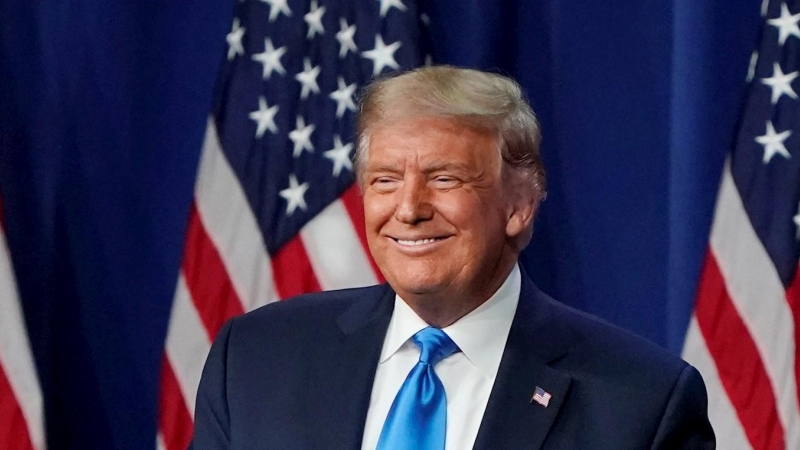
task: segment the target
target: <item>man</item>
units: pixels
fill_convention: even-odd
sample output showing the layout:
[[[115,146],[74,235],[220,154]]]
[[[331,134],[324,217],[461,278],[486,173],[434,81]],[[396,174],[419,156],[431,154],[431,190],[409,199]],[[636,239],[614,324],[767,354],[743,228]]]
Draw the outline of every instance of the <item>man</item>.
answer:
[[[368,246],[389,285],[308,295],[260,309],[225,324],[211,350],[198,391],[194,449],[299,449],[438,450],[485,449],[683,449],[714,448],[714,436],[706,415],[706,391],[697,370],[652,344],[557,303],[538,290],[518,266],[516,258],[531,238],[535,212],[545,192],[545,178],[539,154],[540,129],[518,85],[509,79],[480,71],[432,66],[373,83],[361,97],[355,172],[363,192]]]

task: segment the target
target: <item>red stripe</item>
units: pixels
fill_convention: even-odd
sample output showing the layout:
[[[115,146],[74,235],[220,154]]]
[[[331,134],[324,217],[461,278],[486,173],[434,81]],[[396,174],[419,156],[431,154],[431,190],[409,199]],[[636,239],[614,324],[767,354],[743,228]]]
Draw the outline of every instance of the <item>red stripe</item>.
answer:
[[[780,422],[772,386],[755,344],[737,311],[727,291],[723,278],[713,254],[709,251],[706,256],[700,282],[696,307],[696,314],[699,326],[719,373],[722,384],[736,411],[751,445],[756,450],[785,449],[784,431]]]
[[[179,385],[169,361],[165,355],[162,359],[160,404],[159,409],[159,427],[167,450],[185,450],[189,444],[193,431],[193,420],[187,408],[180,390]]]
[[[297,235],[287,243],[272,257],[272,265],[276,289],[281,299],[289,298],[304,293],[322,291],[309,260],[307,253],[299,235]]]
[[[797,392],[798,394],[798,404],[800,407],[800,265],[798,265],[794,279],[786,291],[787,301],[791,309],[795,325],[794,330],[795,352],[795,380],[798,386]]]
[[[0,450],[32,450],[33,447],[30,439],[28,425],[22,412],[9,382],[1,365],[0,366]],[[0,233],[3,233],[3,208],[2,193],[0,190]]]
[[[28,427],[25,419],[3,369],[0,365],[0,450],[32,450],[33,448],[28,432]]]
[[[346,209],[368,258],[376,277],[382,284],[385,280],[379,268],[373,259],[369,250],[368,242],[366,237],[365,220],[363,205],[363,200],[358,186],[355,182],[351,187],[346,190],[340,197]]]
[[[232,317],[242,314],[244,310],[217,250],[208,235],[200,219],[195,202],[191,208],[182,269],[190,294],[211,341],[213,341],[224,322]]]

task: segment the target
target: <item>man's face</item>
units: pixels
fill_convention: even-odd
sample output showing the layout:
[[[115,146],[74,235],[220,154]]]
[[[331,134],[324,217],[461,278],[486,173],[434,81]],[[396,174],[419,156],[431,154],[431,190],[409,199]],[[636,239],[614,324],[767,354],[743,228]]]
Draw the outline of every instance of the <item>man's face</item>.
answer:
[[[371,135],[368,157],[365,163],[363,181],[366,229],[370,250],[378,265],[392,287],[403,299],[452,299],[478,297],[480,302],[486,300],[502,283],[517,255],[508,245],[508,237],[522,232],[517,225],[510,224],[513,207],[504,195],[500,161],[495,135],[460,125],[448,118],[420,117],[378,127]]]

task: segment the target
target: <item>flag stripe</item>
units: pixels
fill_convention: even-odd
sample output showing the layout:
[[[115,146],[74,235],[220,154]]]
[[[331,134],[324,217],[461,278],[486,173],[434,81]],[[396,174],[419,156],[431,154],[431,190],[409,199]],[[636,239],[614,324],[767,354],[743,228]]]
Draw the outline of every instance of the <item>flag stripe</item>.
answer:
[[[23,450],[34,449],[29,437],[27,424],[16,398],[6,377],[1,364],[0,367],[0,450]]]
[[[797,385],[794,373],[796,348],[794,338],[795,325],[792,311],[787,303],[785,289],[770,258],[751,224],[730,171],[730,163],[726,162],[721,183],[710,240],[712,249],[731,299],[756,347],[763,362],[778,404],[778,410],[789,448],[800,448],[800,413],[797,400]]]
[[[342,201],[338,200],[332,203],[303,227],[300,232],[302,241],[312,267],[319,280],[321,287],[326,290],[373,285],[377,283],[377,279],[374,273],[365,248],[353,227],[350,217]]]
[[[717,448],[729,450],[753,450],[738,419],[736,411],[726,393],[720,380],[720,376],[699,328],[697,317],[693,314],[687,332],[683,355],[684,359],[695,367],[702,375],[707,388],[708,400],[708,411],[709,419],[715,432]]]
[[[30,443],[36,449],[44,449],[46,445],[45,440],[42,395],[30,347],[22,310],[20,306],[13,270],[3,228],[3,222],[0,220],[0,312],[0,369],[4,374],[4,380],[8,384],[11,395],[7,396],[5,392],[0,392],[0,403],[8,401],[8,405],[3,405],[3,414],[0,418],[0,429],[19,429],[20,425],[11,403],[16,404],[22,414]],[[0,202],[0,215],[3,208]]]
[[[169,450],[185,450],[190,443],[193,427],[192,418],[180,393],[180,387],[166,355],[162,360],[161,389],[159,416],[160,441],[158,444]]]
[[[753,448],[757,450],[776,450],[784,448],[784,430],[778,416],[777,407],[771,385],[755,344],[732,302],[712,252],[709,252],[703,266],[696,309],[698,324],[719,372],[721,382],[737,411],[738,416]]]
[[[169,324],[169,333],[167,337],[166,348],[167,357],[180,387],[180,391],[189,411],[193,414],[197,392],[204,362],[203,356],[198,359],[197,355],[207,355],[210,350],[210,343],[207,332],[189,294],[185,279],[181,276],[179,280]],[[166,435],[165,439],[171,439],[170,435]]]
[[[341,199],[350,217],[353,226],[362,243],[364,249],[367,249],[367,253],[369,261],[378,280],[381,284],[385,281],[377,265],[369,252],[369,246],[366,238],[365,219],[363,204],[363,200],[358,185],[355,183],[342,194]]]
[[[242,302],[244,309],[249,311],[259,306],[279,300],[273,280],[273,271],[257,221],[237,179],[220,146],[216,128],[212,117],[208,121],[195,191],[195,201],[208,235],[217,249],[237,294]]]
[[[156,449],[159,450],[168,450],[165,443],[165,439],[163,434],[160,430],[157,434],[156,441]],[[159,423],[159,430],[161,429],[160,422]]]
[[[792,283],[789,287],[786,292],[787,301],[792,311],[795,326],[794,330],[795,354],[795,363],[794,370],[796,382],[800,385],[800,349],[797,345],[800,340],[800,326],[796,326],[800,323],[800,266],[799,264]],[[800,406],[800,389],[798,389],[798,403]]]
[[[183,267],[183,273],[186,279],[186,284],[211,341],[215,336],[226,320],[244,312],[240,301],[229,279],[224,266],[215,247],[208,237],[193,204],[190,212],[189,227],[186,240]]]
[[[284,245],[284,247],[276,253],[272,259],[276,287],[280,297],[283,299],[292,297],[307,292],[317,292],[321,290],[321,287],[314,272],[299,234]]]

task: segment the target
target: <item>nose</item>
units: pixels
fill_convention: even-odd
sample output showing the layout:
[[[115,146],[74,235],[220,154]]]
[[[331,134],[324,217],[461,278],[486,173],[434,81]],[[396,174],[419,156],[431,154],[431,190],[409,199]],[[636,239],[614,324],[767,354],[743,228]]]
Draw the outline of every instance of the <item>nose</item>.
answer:
[[[412,224],[431,219],[433,213],[433,209],[429,197],[428,189],[424,181],[420,179],[407,179],[403,184],[401,188],[395,192],[398,197],[398,201],[395,213],[395,219],[403,223]]]

